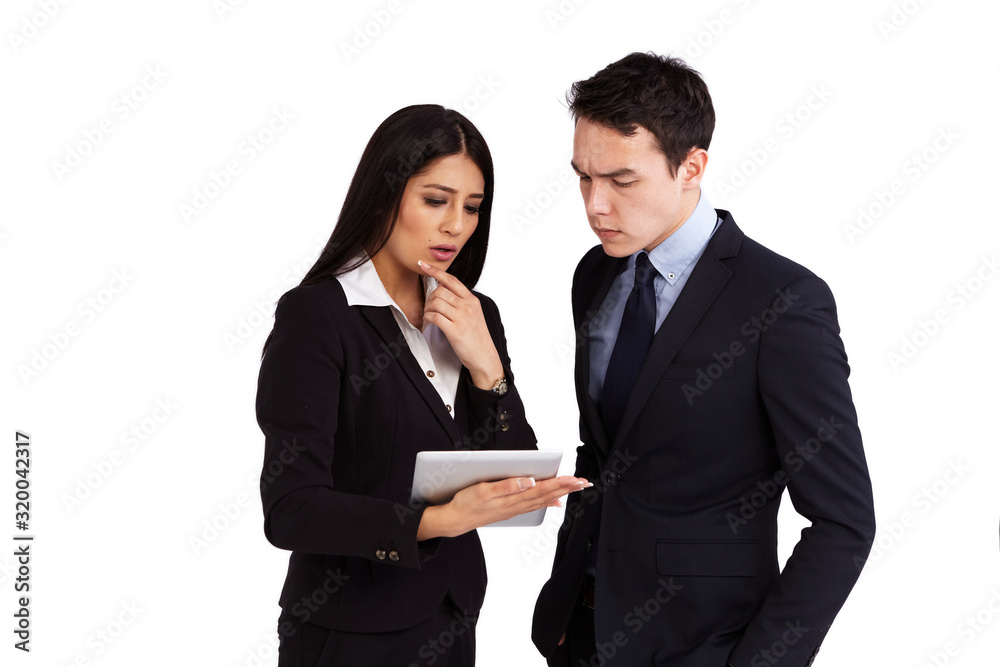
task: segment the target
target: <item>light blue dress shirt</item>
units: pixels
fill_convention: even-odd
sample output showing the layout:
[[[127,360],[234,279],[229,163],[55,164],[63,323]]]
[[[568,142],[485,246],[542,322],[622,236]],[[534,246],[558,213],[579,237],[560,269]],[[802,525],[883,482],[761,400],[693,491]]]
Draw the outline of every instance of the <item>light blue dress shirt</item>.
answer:
[[[673,306],[719,223],[719,218],[703,191],[695,209],[686,221],[672,234],[649,253],[649,260],[658,273],[654,281],[656,305],[656,330],[658,330]],[[590,335],[590,374],[589,393],[592,399],[599,404],[605,377],[621,323],[627,299],[634,283],[636,257],[643,249],[629,257],[626,269],[616,277],[601,308],[607,317],[595,318]]]

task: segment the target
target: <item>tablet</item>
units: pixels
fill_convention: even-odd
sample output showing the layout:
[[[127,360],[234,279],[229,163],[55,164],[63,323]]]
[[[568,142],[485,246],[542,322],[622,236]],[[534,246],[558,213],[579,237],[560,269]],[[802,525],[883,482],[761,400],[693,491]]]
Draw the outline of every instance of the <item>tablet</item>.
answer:
[[[460,490],[477,483],[487,481],[497,481],[512,477],[533,477],[536,481],[556,477],[562,452],[527,450],[482,450],[472,451],[462,450],[457,451],[422,451],[417,454],[411,493],[411,503],[443,504],[448,502]],[[545,507],[510,519],[489,524],[490,527],[535,526],[541,524],[545,514]]]

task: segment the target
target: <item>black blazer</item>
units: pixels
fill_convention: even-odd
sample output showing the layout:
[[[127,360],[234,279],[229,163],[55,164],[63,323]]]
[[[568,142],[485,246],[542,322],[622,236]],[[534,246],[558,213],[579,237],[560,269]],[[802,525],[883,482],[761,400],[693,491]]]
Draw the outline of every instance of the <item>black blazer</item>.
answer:
[[[440,605],[448,591],[461,611],[478,612],[485,594],[486,574],[481,546],[475,530],[456,538],[439,538],[418,543],[415,536],[424,508],[408,504],[416,453],[422,450],[480,449],[534,449],[536,442],[514,384],[499,314],[493,301],[477,293],[510,385],[504,397],[476,388],[462,368],[453,419],[408,348],[389,307],[349,306],[339,281],[334,279],[291,289],[278,301],[272,338],[261,363],[256,404],[257,420],[266,438],[261,483],[265,536],[275,546],[292,551],[279,605],[298,620],[344,631],[367,632],[399,630],[423,621]]]
[[[595,487],[570,496],[558,541],[553,570],[536,603],[532,637],[542,655],[552,656],[569,620],[594,538],[599,529],[595,623],[597,643],[615,654],[609,664],[707,667],[809,664],[856,580],[870,548],[875,529],[871,486],[848,382],[849,367],[840,336],[833,296],[824,282],[810,272],[744,236],[727,211],[717,211],[723,219],[654,340],[628,400],[619,432],[611,442],[588,392],[590,351],[587,333],[625,259],[609,258],[598,245],[582,259],[574,276],[572,298],[575,326],[582,339],[576,355],[576,391],[582,419],[576,474],[595,481]],[[778,503],[786,484],[796,510],[811,521],[780,574],[776,552]]]

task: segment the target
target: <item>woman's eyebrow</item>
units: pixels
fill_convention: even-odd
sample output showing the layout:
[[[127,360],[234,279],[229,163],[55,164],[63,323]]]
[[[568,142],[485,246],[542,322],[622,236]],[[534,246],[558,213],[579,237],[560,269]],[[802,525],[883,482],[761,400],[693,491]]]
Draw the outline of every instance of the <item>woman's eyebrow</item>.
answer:
[[[457,194],[458,191],[456,189],[440,184],[425,184],[420,187],[437,189],[453,194]],[[484,194],[479,193],[469,195],[470,198],[475,198],[480,199],[484,198]]]

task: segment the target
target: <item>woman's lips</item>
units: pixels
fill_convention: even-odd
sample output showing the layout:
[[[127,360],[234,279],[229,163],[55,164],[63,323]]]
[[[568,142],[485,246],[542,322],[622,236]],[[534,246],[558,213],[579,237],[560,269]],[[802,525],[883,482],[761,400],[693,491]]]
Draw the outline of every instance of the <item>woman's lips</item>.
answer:
[[[431,254],[439,261],[447,261],[452,259],[457,251],[457,246],[447,244],[431,247],[430,250]]]

